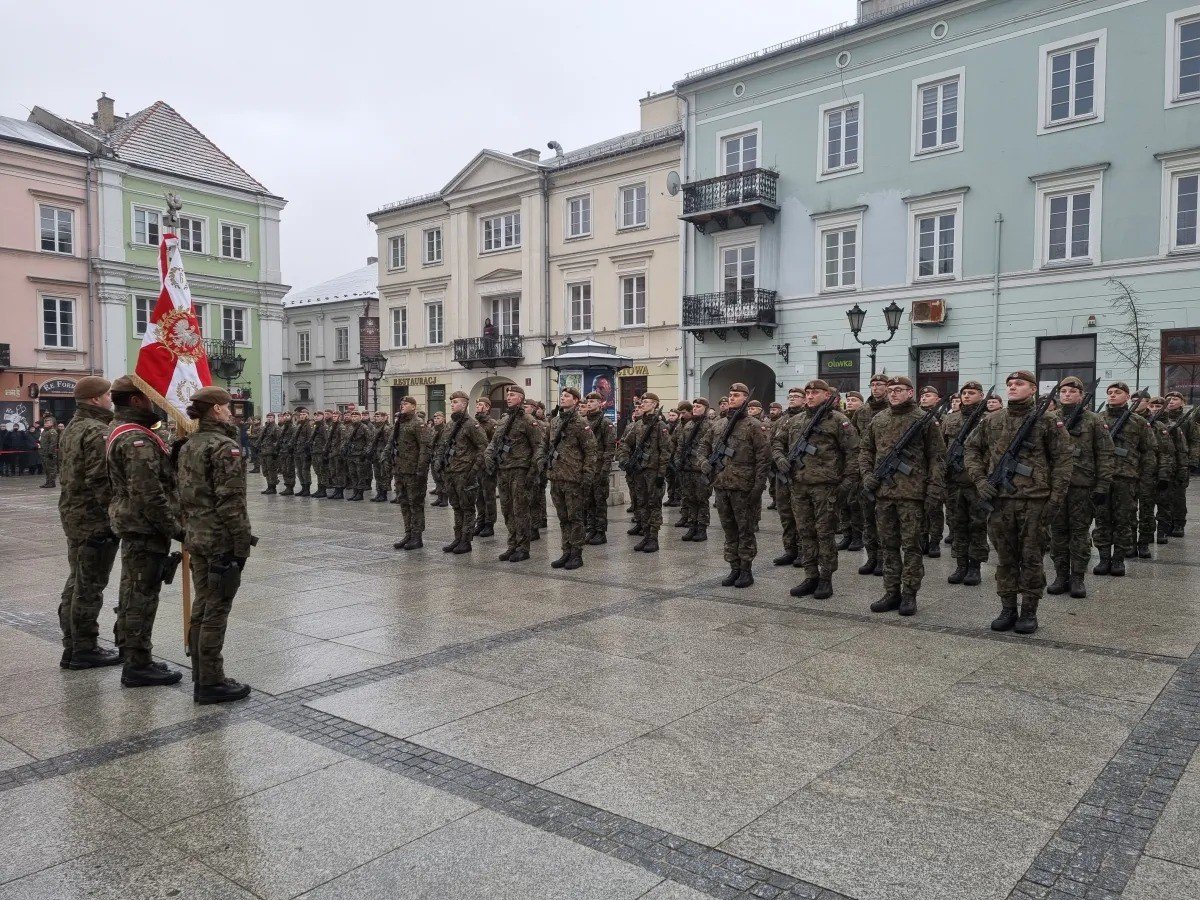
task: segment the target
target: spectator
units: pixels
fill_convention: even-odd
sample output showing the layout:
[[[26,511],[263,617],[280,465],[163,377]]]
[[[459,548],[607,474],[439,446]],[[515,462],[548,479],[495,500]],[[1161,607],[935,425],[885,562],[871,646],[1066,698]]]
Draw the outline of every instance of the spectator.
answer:
[[[486,318],[483,328],[483,337],[486,339],[495,339],[497,336],[497,328],[492,322],[490,318]]]

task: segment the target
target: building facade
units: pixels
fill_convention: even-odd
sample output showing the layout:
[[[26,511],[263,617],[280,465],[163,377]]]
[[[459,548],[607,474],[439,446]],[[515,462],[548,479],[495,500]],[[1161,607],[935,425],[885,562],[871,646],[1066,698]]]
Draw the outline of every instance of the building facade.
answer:
[[[1200,177],[1200,8],[1173,0],[1042,2],[1035,0],[928,0],[924,2],[861,2],[859,21],[690,74],[675,86],[684,100],[687,131],[684,192],[687,260],[682,319],[687,382],[698,391],[719,394],[734,378],[752,383],[762,400],[817,375],[864,390],[872,356],[849,330],[847,311],[865,309],[861,338],[888,339],[883,309],[894,302],[903,312],[893,340],[878,348],[877,368],[952,389],[971,377],[990,385],[1015,368],[1033,368],[1044,385],[1067,375],[1137,382],[1156,391],[1175,387],[1200,399],[1200,245],[1197,241],[1197,182]],[[1135,307],[1140,338],[1127,337]]]
[[[544,160],[534,148],[508,154],[484,149],[439,192],[384,207],[369,216],[378,232],[380,318],[388,370],[381,385],[392,410],[409,394],[429,413],[446,410],[446,398],[456,390],[490,397],[498,414],[505,385],[519,383],[531,397],[555,403],[560,382],[611,390],[615,405],[635,391],[657,389],[664,400],[674,400],[678,391],[679,199],[667,194],[667,173],[678,169],[682,134],[675,96],[659,94],[642,101],[641,130],[565,154],[553,141],[554,156]],[[559,348],[587,336],[612,346],[632,364],[604,375],[600,370],[556,373],[541,363]]]
[[[369,257],[365,266],[312,287],[290,291],[283,299],[285,320],[284,366],[286,409],[293,410],[300,406],[318,409],[376,408],[361,362],[363,354],[379,353],[380,347],[377,258]]]

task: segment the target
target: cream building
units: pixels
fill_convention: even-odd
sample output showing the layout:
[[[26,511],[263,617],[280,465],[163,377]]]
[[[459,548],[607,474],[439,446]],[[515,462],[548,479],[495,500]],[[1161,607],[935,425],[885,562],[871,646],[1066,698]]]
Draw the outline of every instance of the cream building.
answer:
[[[597,368],[559,374],[543,365],[543,358],[589,338],[613,347],[629,364],[607,374],[616,402],[648,388],[672,404],[678,396],[680,197],[667,193],[668,174],[679,169],[682,138],[677,97],[660,93],[641,101],[641,130],[567,153],[552,142],[553,156],[543,160],[534,148],[509,154],[484,149],[440,191],[386,206],[370,215],[379,239],[379,297],[383,351],[390,361],[380,388],[380,405],[397,408],[402,395],[412,395],[428,413],[444,410],[449,393],[463,389],[473,398],[489,395],[498,411],[505,385],[516,382],[533,398],[556,400],[559,378],[591,388],[605,374]]]

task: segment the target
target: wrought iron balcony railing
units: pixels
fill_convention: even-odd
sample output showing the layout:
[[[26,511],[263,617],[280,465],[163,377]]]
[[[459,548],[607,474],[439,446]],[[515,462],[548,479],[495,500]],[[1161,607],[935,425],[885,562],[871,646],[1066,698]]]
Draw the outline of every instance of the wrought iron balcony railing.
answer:
[[[710,232],[773,221],[779,209],[777,198],[778,173],[766,169],[757,168],[683,184],[684,199],[682,219],[691,222],[700,230]]]
[[[514,366],[523,360],[523,343],[520,335],[502,335],[495,337],[456,338],[453,343],[454,361],[469,369],[476,366],[493,367],[501,365]]]
[[[776,326],[776,291],[760,289],[741,290],[684,296],[683,301],[682,320],[683,328],[692,331],[698,340],[703,340],[704,332],[711,331],[724,341],[728,329],[734,329],[745,338],[749,338],[750,328],[760,327],[767,336],[771,336]]]

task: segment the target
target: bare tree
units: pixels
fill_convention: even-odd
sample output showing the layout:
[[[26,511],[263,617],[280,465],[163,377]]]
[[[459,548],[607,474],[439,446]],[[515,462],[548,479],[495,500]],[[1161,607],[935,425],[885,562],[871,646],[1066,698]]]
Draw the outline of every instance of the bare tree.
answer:
[[[1109,299],[1110,306],[1120,317],[1122,322],[1107,329],[1109,334],[1104,343],[1104,347],[1132,366],[1135,372],[1135,392],[1141,388],[1140,379],[1142,369],[1152,357],[1156,339],[1150,318],[1141,310],[1139,297],[1125,282],[1117,278],[1109,278],[1106,283],[1115,289],[1115,294]]]

